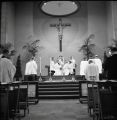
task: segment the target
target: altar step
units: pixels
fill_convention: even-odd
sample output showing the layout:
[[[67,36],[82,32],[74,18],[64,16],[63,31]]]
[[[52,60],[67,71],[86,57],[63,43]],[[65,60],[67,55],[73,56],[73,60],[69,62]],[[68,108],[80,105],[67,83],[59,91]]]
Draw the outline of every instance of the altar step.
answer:
[[[47,81],[49,82],[39,82],[38,93],[39,99],[78,99],[79,97],[79,82],[77,81],[73,81],[59,82],[60,81],[51,82]]]

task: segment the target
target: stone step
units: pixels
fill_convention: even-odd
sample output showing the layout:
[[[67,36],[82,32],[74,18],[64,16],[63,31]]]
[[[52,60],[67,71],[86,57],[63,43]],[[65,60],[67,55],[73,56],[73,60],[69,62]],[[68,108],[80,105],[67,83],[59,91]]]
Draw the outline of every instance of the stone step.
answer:
[[[62,94],[67,95],[68,95],[77,94],[75,95],[79,94],[79,91],[39,91],[39,95],[64,95]]]
[[[79,95],[78,94],[76,95],[53,95],[55,96],[51,95],[39,95],[39,99],[79,99]]]
[[[62,87],[50,88],[45,88],[41,87],[43,88],[38,88],[39,91],[56,91],[54,90],[59,91],[64,91],[64,90],[68,91],[75,90],[79,90],[79,87]]]
[[[73,81],[69,80],[71,81],[65,81],[58,80],[54,81],[46,81],[42,82],[44,81],[38,83],[42,85],[43,84],[72,84],[70,83],[75,84],[80,82],[78,81]]]
[[[79,82],[77,81],[73,81],[59,82],[60,81],[55,82],[51,81],[53,82],[48,81],[46,82],[39,82],[38,89],[38,93],[39,99],[78,99],[79,97]]]
[[[65,87],[79,87],[79,85],[77,84],[45,84],[47,85],[42,84],[44,85],[39,85],[39,88],[52,88]]]

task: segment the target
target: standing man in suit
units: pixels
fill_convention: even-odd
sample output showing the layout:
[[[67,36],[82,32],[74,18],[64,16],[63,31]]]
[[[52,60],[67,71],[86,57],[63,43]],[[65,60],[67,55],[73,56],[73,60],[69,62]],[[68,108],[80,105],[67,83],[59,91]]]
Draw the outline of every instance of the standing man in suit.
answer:
[[[107,72],[107,79],[110,80],[117,80],[117,69],[116,71],[117,67],[117,47],[112,47],[111,49],[111,53],[112,55],[106,59],[104,67],[104,71]]]

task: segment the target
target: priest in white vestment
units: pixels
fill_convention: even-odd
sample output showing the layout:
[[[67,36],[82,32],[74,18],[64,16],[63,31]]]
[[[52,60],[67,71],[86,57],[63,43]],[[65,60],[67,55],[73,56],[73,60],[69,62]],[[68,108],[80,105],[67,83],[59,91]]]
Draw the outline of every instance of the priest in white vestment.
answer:
[[[70,71],[69,70],[69,62],[66,61],[63,67],[63,75],[69,75]]]
[[[61,69],[61,75],[63,75],[63,71],[64,61],[64,57],[63,56],[59,56],[58,61],[59,65],[60,63]]]
[[[64,64],[64,57],[63,56],[59,56],[58,61],[61,66],[65,65]]]
[[[26,63],[25,74],[26,75],[37,75],[37,67],[38,69],[37,65],[36,60],[35,62],[34,57],[32,57],[29,62]]]
[[[74,65],[70,60],[69,63],[69,74],[72,75],[74,74],[73,68],[74,70]]]
[[[73,73],[71,73],[75,75],[76,70],[75,72],[76,65],[76,62],[74,58],[72,57],[74,56],[70,56],[70,60],[72,64],[73,69]]]
[[[55,64],[54,69],[55,67],[55,71],[54,75],[58,76],[61,75],[62,75],[62,68],[58,60],[57,61]]]
[[[85,73],[84,72],[88,63],[89,62],[85,59],[81,61],[80,66],[80,75],[81,75],[84,80],[85,78]]]
[[[84,70],[86,80],[93,81],[99,81],[99,71],[98,67],[95,63],[94,60],[89,59],[88,61],[88,65],[86,66],[85,71]]]
[[[53,76],[55,72],[55,64],[54,57],[51,57],[50,62],[50,72],[51,76]]]

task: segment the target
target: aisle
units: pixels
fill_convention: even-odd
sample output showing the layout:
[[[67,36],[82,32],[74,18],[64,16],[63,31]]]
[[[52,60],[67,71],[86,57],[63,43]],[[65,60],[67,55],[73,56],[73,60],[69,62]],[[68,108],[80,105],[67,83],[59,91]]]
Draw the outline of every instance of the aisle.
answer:
[[[21,120],[92,120],[92,118],[90,118],[87,112],[87,105],[85,104],[80,104],[78,100],[43,100],[42,102],[42,100],[36,105],[31,105],[30,108],[30,116],[26,115],[27,116],[23,119]],[[30,118],[32,119],[29,119]]]

